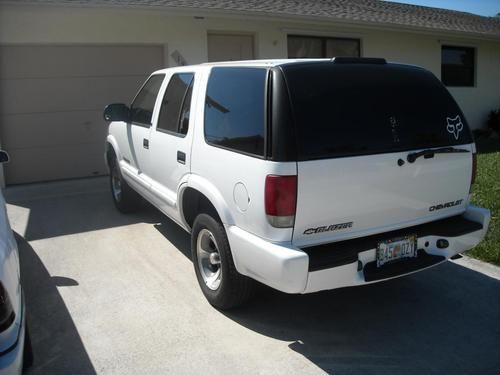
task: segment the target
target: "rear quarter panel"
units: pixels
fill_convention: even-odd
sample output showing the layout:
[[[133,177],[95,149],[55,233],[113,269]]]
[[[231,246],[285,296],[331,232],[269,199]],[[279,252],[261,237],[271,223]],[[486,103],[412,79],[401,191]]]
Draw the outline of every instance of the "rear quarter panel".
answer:
[[[204,179],[220,193],[221,201],[212,203],[221,211],[227,209],[231,214],[231,221],[223,224],[235,225],[242,229],[265,239],[275,242],[291,242],[292,228],[281,229],[272,227],[268,224],[265,212],[264,199],[265,178],[268,174],[291,175],[296,175],[297,171],[296,162],[280,163],[273,162],[207,144],[204,135],[204,113],[206,88],[209,74],[209,68],[199,77],[202,81],[200,96],[203,100],[198,100],[196,109],[197,113],[191,159],[191,173],[197,180]],[[247,204],[242,203],[241,195],[246,189],[247,195]],[[221,204],[224,208],[216,206]]]

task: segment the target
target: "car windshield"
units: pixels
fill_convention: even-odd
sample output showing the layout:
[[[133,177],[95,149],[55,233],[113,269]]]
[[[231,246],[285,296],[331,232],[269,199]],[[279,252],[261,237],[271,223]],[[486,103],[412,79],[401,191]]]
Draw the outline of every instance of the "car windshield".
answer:
[[[299,159],[304,160],[394,152],[433,147],[448,146],[471,143],[472,138],[463,114],[454,100],[446,89],[436,77],[424,69],[394,64],[336,64],[329,62],[293,64],[282,66],[288,86],[297,135]]]

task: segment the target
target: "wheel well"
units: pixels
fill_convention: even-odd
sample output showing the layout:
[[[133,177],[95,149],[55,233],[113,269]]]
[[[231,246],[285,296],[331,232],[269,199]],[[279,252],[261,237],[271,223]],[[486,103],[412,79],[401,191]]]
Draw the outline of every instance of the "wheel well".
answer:
[[[106,143],[106,159],[108,166],[110,166],[115,162],[116,158],[117,157],[113,147],[110,143]]]
[[[192,228],[195,219],[197,215],[201,213],[205,213],[209,215],[222,224],[222,221],[219,216],[216,209],[207,197],[197,190],[190,188],[186,188],[183,194],[182,199],[182,210],[184,218],[189,227]]]

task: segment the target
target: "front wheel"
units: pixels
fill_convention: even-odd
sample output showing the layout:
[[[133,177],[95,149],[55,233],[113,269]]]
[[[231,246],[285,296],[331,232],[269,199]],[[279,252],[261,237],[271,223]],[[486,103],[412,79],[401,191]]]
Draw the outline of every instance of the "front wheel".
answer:
[[[225,310],[239,306],[246,302],[253,294],[255,287],[255,281],[245,276],[238,273],[234,265],[228,240],[223,225],[212,217],[206,214],[200,214],[195,219],[191,236],[192,259],[198,281],[203,293],[210,304],[219,309]]]
[[[143,202],[141,196],[129,186],[125,180],[124,180],[118,165],[118,162],[115,160],[110,167],[110,181],[112,196],[115,205],[120,212],[125,213],[129,213],[137,211],[141,207]]]

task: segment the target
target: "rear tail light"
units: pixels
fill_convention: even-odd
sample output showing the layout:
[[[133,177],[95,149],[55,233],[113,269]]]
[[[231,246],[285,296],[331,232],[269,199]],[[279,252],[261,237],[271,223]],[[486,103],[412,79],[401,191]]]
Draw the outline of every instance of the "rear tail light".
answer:
[[[0,283],[0,332],[4,331],[11,326],[15,319],[15,316],[9,296],[2,283]]]
[[[265,183],[265,210],[268,221],[272,226],[279,228],[284,228],[293,227],[295,218],[297,194],[297,176],[289,176],[267,175]]]
[[[470,191],[472,191],[473,183],[474,185],[476,177],[477,171],[477,154],[475,153],[473,153],[472,158],[472,173],[471,178]]]

